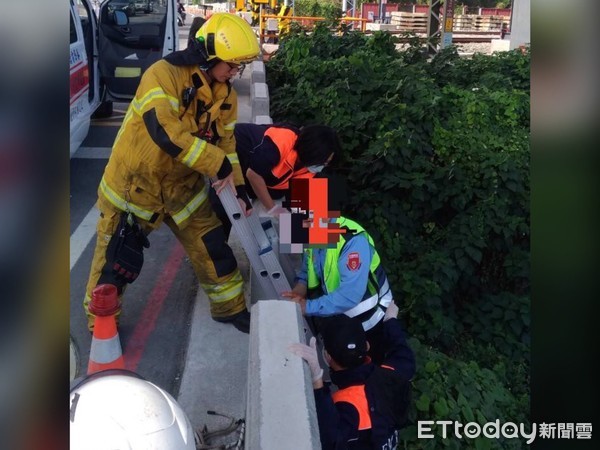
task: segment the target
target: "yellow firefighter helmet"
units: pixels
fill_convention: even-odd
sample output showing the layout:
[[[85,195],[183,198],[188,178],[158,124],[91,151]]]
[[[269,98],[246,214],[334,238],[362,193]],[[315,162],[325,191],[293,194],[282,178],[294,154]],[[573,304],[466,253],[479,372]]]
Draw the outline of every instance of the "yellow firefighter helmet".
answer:
[[[199,42],[204,44],[207,54],[207,62],[216,59],[236,64],[241,64],[250,62],[256,58],[260,52],[258,41],[250,25],[242,18],[236,15],[229,13],[215,13],[206,21],[196,34],[196,38]]]

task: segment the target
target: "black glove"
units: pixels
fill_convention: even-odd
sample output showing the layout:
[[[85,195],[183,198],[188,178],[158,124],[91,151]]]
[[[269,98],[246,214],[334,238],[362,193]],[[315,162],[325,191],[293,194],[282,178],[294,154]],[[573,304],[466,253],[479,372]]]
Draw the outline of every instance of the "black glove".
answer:
[[[246,210],[248,210],[252,209],[252,205],[249,197],[247,193],[245,185],[238,185],[240,186],[236,186],[236,193],[237,193],[236,197],[244,202],[246,206]]]
[[[150,244],[133,214],[125,212],[122,212],[120,219],[119,224],[115,233],[110,240],[107,250],[107,262],[112,265],[112,270],[116,281],[127,283],[132,283],[138,276],[143,265],[143,248],[149,248]]]
[[[232,164],[231,163],[227,157],[224,157],[222,164],[219,169],[217,173],[217,177],[220,181],[230,175],[233,170]]]

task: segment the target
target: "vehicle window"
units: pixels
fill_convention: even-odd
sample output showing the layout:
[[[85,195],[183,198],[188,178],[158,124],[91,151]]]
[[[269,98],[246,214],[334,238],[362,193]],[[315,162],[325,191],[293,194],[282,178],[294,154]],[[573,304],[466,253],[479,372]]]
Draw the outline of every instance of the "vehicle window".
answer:
[[[83,4],[81,0],[77,0],[77,5],[80,17],[82,22],[87,21],[89,21],[89,16],[87,7]]]
[[[72,13],[70,16],[70,43],[72,44],[76,42],[77,42],[77,33]]]
[[[107,5],[109,13],[115,10],[123,10],[129,18],[130,24],[159,23],[165,14],[166,10],[164,3],[147,0],[109,0]]]
[[[150,1],[146,0],[107,0],[101,3],[99,14],[98,52],[101,56],[98,60],[98,66],[107,91],[114,98],[130,99],[134,97],[143,73],[154,63],[163,57],[163,53],[173,51],[176,28],[175,17],[171,17],[171,21],[167,25],[167,13],[172,7],[174,2],[161,0]],[[122,23],[123,15],[127,15],[127,24]],[[115,12],[120,17],[119,26],[115,18]]]
[[[102,12],[101,24],[104,24],[103,30],[107,38],[130,48],[141,49],[156,49],[161,47],[165,33],[167,5],[158,1],[140,0],[136,1],[132,0],[109,0]],[[122,10],[128,17],[129,22],[127,27],[116,27],[112,16],[115,10]],[[113,28],[113,30],[107,29],[107,26]]]

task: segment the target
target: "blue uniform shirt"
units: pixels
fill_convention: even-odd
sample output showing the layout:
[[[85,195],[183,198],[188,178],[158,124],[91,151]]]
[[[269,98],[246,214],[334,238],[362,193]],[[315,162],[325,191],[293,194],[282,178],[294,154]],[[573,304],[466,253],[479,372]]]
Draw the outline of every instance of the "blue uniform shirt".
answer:
[[[314,264],[316,273],[321,283],[321,287],[325,294],[315,299],[306,301],[306,316],[329,316],[344,313],[357,305],[363,298],[366,292],[372,255],[373,251],[365,235],[362,233],[357,235],[347,242],[340,254],[338,262],[338,268],[340,275],[340,283],[337,289],[331,292],[327,291],[324,278],[328,276],[324,272],[325,257],[327,249],[313,249],[313,262],[309,261],[305,252],[301,268],[295,280],[306,285],[308,264]],[[361,266],[353,271],[348,266],[349,253],[358,253]]]

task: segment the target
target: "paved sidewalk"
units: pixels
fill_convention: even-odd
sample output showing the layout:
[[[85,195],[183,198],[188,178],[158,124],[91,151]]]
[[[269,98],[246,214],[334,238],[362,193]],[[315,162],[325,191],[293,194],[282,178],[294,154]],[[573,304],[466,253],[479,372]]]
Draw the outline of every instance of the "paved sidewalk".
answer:
[[[178,401],[187,414],[194,428],[200,428],[206,425],[210,431],[226,426],[230,422],[223,417],[208,415],[206,411],[211,410],[237,418],[245,417],[249,336],[237,330],[233,326],[216,322],[210,318],[209,303],[205,293],[199,288],[195,303],[185,365],[178,397]],[[234,86],[238,94],[238,123],[251,121],[250,91],[251,71],[249,66],[244,72],[241,79],[235,79]],[[245,283],[245,295],[249,305],[250,299],[249,262],[233,229],[229,244],[234,252]],[[213,441],[213,443],[225,443],[233,441],[238,437],[235,433]]]

